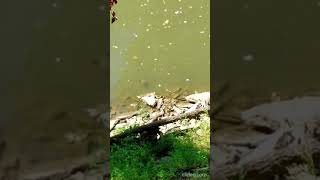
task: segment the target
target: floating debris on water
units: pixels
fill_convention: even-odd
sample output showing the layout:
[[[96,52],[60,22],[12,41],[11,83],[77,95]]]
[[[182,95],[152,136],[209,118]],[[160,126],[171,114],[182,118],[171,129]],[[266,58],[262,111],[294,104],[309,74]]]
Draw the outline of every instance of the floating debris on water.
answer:
[[[150,106],[154,107],[157,103],[157,99],[155,95],[155,93],[152,93],[145,95],[141,97],[142,96],[136,96],[143,101],[145,103]]]
[[[120,69],[118,66],[122,66],[123,72],[126,76],[121,76],[119,82],[130,88],[135,85],[136,80],[132,79],[131,83],[127,83],[128,77],[143,77],[150,72],[153,76],[147,78],[161,77],[162,80],[158,82],[150,82],[148,89],[154,88],[162,91],[179,81],[177,85],[194,87],[195,78],[191,80],[193,72],[186,77],[183,74],[174,72],[181,69],[174,65],[177,61],[181,61],[188,66],[185,68],[190,68],[194,65],[201,65],[201,68],[207,66],[207,61],[203,62],[204,58],[194,63],[192,59],[197,59],[196,54],[192,53],[183,54],[183,57],[176,57],[174,51],[180,52],[185,51],[190,52],[195,51],[202,54],[205,53],[210,44],[208,40],[210,30],[206,23],[209,16],[207,3],[190,2],[179,0],[168,1],[166,5],[166,0],[162,0],[156,3],[150,0],[142,0],[137,3],[129,2],[128,8],[133,15],[128,18],[122,18],[120,24],[112,27],[113,38],[119,40],[112,43],[113,47],[114,61],[115,63],[111,66],[115,66],[116,72]],[[186,45],[193,42],[197,42],[195,49]],[[138,91],[140,87],[136,90],[128,93],[134,95],[135,91]],[[127,67],[125,64],[127,60],[131,63]],[[163,84],[163,78],[169,80]],[[119,5],[119,10],[126,7]],[[187,24],[190,31],[185,31]],[[203,10],[198,9],[202,4]],[[201,72],[201,76],[207,72]],[[144,86],[141,86],[141,89],[145,90]],[[198,25],[192,27],[188,25]],[[188,59],[188,61],[183,61],[184,59]],[[127,51],[123,50],[127,47]],[[120,89],[117,87],[115,91]],[[151,37],[153,40],[149,41]],[[121,89],[119,92],[122,93]]]
[[[164,21],[162,25],[166,25],[170,22],[169,21],[168,19]]]
[[[245,61],[253,61],[254,60],[254,56],[251,54],[250,54],[243,56],[242,60],[243,59]]]
[[[58,63],[62,61],[63,60],[59,57],[58,57],[54,60]]]

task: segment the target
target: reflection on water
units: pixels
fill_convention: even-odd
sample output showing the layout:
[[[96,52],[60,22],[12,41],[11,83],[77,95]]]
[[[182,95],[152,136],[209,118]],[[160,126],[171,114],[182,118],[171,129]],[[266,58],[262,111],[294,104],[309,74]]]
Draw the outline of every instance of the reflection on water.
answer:
[[[209,90],[209,73],[210,53],[209,55],[210,44],[209,37],[210,35],[209,0],[202,0],[198,1],[188,0],[131,0],[129,1],[123,1],[116,5],[115,10],[117,13],[118,19],[111,27],[111,90],[113,102],[129,96],[134,96],[153,91],[165,93],[163,92],[179,87],[191,90]]]

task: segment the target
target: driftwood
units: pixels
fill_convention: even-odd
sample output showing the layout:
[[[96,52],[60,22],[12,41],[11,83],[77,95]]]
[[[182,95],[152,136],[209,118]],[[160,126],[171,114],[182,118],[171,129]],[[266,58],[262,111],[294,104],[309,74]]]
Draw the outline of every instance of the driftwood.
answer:
[[[130,118],[138,114],[140,112],[136,111],[134,112],[133,112],[127,115],[118,116],[115,120],[110,120],[113,121],[114,121],[114,123],[110,130],[110,132],[114,130],[117,124],[122,120]]]
[[[129,127],[134,124],[139,126],[125,131],[119,134],[115,135],[110,138],[111,142],[114,142],[124,137],[135,134],[140,135],[139,133],[153,134],[149,137],[152,137],[157,134],[157,137],[160,130],[164,135],[167,129],[171,127],[163,127],[165,128],[160,127],[168,124],[173,123],[184,118],[188,118],[196,115],[204,111],[210,111],[210,92],[203,92],[201,93],[197,93],[186,96],[182,102],[182,106],[178,106],[181,104],[177,103],[176,99],[166,98],[162,96],[156,96],[155,93],[150,93],[138,98],[142,100],[145,104],[152,108],[154,112],[153,113],[149,112],[149,120],[142,120],[141,117],[137,116],[134,114],[131,116],[122,117],[112,121],[113,127],[112,125],[111,131],[115,129],[117,124],[122,120],[126,123],[121,123],[125,127]],[[221,106],[215,104],[213,112],[217,112],[221,110]],[[181,131],[187,127],[180,127]],[[134,115],[136,117],[131,119]]]
[[[319,120],[320,106],[320,99],[314,98],[305,98],[295,99],[291,101],[285,101],[277,103],[267,104],[255,107],[243,113],[241,117],[243,124],[253,127],[258,127],[271,130],[265,133],[264,139],[254,142],[240,142],[223,140],[214,141],[212,145],[213,153],[215,148],[226,145],[231,146],[236,149],[244,146],[249,149],[237,155],[239,157],[230,158],[226,161],[211,161],[211,167],[210,171],[213,179],[222,180],[240,175],[244,173],[256,176],[267,175],[274,176],[275,174],[269,172],[277,171],[281,171],[282,176],[287,171],[286,166],[293,163],[306,163],[305,154],[311,157],[320,156],[320,124]],[[272,179],[275,177],[269,177]]]
[[[159,117],[163,115],[164,115],[164,111],[163,110],[159,112],[154,114],[154,115],[150,117],[152,118],[148,121],[151,122],[156,122],[154,121],[158,120]]]
[[[235,164],[231,164],[215,165],[214,163],[211,169],[211,173],[213,178],[219,180],[223,180],[228,177],[232,177],[240,174],[245,171],[248,173],[251,172],[257,172],[261,173],[269,171],[275,166],[278,166],[287,162],[293,163],[296,158],[302,158],[305,152],[305,149],[308,148],[308,153],[313,154],[320,153],[320,143],[314,140],[310,140],[308,147],[304,144],[298,144],[294,145],[278,150],[269,152],[263,156],[244,161],[241,161]]]
[[[211,108],[207,107],[203,107],[203,108],[198,109],[191,112],[180,114],[175,116],[167,117],[162,117],[158,120],[148,124],[142,125],[142,126],[131,129],[124,132],[111,137],[111,142],[114,142],[120,139],[130,135],[140,133],[145,131],[152,130],[159,127],[167,124],[172,123],[181,119],[191,117],[196,115],[200,113],[208,111]]]
[[[228,178],[237,176],[242,174],[243,172],[248,173],[256,173],[260,174],[268,172],[271,172],[274,167],[280,167],[284,168],[289,162],[291,164],[295,162],[298,163],[304,161],[303,156],[307,154],[312,157],[312,155],[316,154],[320,154],[320,142],[316,140],[312,137],[305,138],[305,143],[299,143],[299,139],[296,139],[287,146],[283,146],[282,148],[276,148],[279,142],[282,137],[283,133],[277,133],[274,135],[270,135],[271,137],[267,138],[265,142],[259,143],[253,145],[248,142],[248,144],[243,143],[229,142],[215,142],[219,145],[224,144],[235,146],[248,146],[248,148],[252,148],[256,146],[257,148],[248,153],[245,157],[241,159],[237,162],[230,163],[216,164],[213,161],[211,168],[211,174],[214,179],[220,180],[224,180]]]

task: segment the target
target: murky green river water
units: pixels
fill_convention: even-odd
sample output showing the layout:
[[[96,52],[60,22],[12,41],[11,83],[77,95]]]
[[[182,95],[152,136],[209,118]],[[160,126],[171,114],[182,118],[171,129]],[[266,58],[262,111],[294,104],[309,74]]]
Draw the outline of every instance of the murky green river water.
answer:
[[[0,106],[2,137],[7,140],[6,157],[13,156],[25,157],[24,163],[33,165],[46,160],[56,160],[70,157],[86,155],[89,142],[77,144],[68,144],[64,136],[67,132],[89,131],[98,129],[98,125],[81,109],[93,107],[98,104],[106,103],[106,91],[107,60],[106,49],[107,45],[105,28],[106,22],[104,1],[76,1],[46,0],[41,2],[35,1],[21,2],[18,7],[13,1],[5,1],[5,6],[1,6],[1,17],[4,21],[0,32],[2,44],[1,62],[1,101]],[[113,103],[128,96],[134,96],[153,91],[160,92],[180,87],[192,90],[209,90],[209,47],[209,0],[198,1],[186,0],[155,0],[145,1],[131,0],[129,1],[120,1],[116,9],[119,20],[111,26],[111,90]]]
[[[107,91],[106,79],[107,71],[107,52],[106,47],[108,47],[106,27],[106,11],[102,11],[103,1],[80,2],[76,1],[44,0],[46,1],[26,1],[22,2],[4,1],[0,8],[2,23],[0,30],[1,42],[1,60],[0,64],[1,94],[0,112],[1,132],[1,138],[7,141],[5,157],[11,155],[21,157],[26,156],[28,163],[34,163],[44,160],[55,160],[70,156],[80,156],[86,154],[87,148],[86,143],[74,144],[67,144],[64,135],[69,132],[84,131],[98,128],[94,121],[81,109],[94,107],[98,104],[106,103]]]
[[[210,33],[210,0],[134,0],[126,1],[122,0],[116,5],[115,10],[118,17],[118,21],[111,25],[111,87],[112,103],[115,104],[129,96],[134,96],[152,92],[164,93],[176,88],[184,88],[193,91],[209,90],[210,84],[210,67],[210,43],[209,39]]]
[[[260,96],[265,96],[270,97],[273,91],[284,97],[289,96],[301,95],[307,92],[315,92],[320,90],[319,78],[320,36],[319,37],[320,25],[318,22],[320,15],[320,5],[319,1],[263,1],[244,0],[238,1],[227,0],[225,1],[217,1],[211,10],[214,14],[213,45],[215,50],[212,54],[214,62],[214,77],[216,82],[228,81],[230,85],[230,90],[234,91],[238,96],[245,95],[252,98]]]

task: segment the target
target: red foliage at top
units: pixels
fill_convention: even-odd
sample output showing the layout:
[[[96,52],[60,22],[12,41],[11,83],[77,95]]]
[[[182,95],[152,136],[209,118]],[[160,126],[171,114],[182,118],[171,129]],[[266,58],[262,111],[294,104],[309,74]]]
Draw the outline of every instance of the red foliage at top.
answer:
[[[110,0],[108,1],[109,3],[109,11],[112,17],[111,22],[112,23],[114,23],[117,19],[116,14],[112,9],[113,6],[118,3],[118,0]]]

